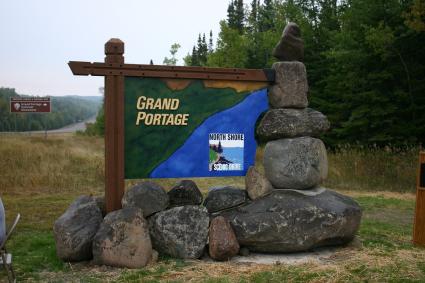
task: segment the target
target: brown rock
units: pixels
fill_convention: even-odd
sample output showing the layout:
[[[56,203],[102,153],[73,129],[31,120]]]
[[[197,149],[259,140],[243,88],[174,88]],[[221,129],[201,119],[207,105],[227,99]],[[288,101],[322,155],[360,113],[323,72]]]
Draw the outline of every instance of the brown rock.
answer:
[[[306,69],[304,64],[300,62],[275,62],[272,67],[275,71],[275,83],[270,88],[268,94],[269,101],[271,108],[306,108],[308,104],[307,94],[308,90],[308,85]]]
[[[238,254],[240,248],[234,232],[229,222],[222,216],[218,216],[212,220],[210,225],[209,232],[209,251],[210,257],[216,260],[227,260],[234,256]]]
[[[284,30],[281,38],[279,42],[276,46],[273,51],[273,55],[281,61],[303,61],[304,57],[304,43],[301,37],[301,31],[297,24],[293,23],[288,23]]]
[[[266,195],[272,192],[273,188],[270,182],[253,166],[251,166],[248,170],[245,179],[246,190],[251,200],[254,200],[258,198]]]
[[[141,209],[134,207],[130,207],[108,213],[105,218],[94,238],[93,243],[93,251],[94,261],[97,263],[111,266],[133,268],[140,268],[146,266],[152,259],[152,246],[148,228],[148,223],[143,217],[143,213]]]

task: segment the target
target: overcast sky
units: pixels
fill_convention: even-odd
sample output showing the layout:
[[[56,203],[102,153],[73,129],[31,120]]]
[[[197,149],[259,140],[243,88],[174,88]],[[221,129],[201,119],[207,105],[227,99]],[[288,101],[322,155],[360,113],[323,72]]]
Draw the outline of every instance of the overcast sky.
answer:
[[[182,57],[191,51],[199,33],[208,33],[212,28],[214,35],[214,43],[219,29],[219,21],[226,18],[228,0],[123,0],[119,1],[103,0],[0,0],[0,87],[16,88],[17,93],[35,95],[99,95],[98,88],[103,85],[103,77],[73,76],[67,65],[67,61],[81,61],[102,62],[104,58],[104,44],[109,38],[117,37],[125,42],[125,63],[148,64],[151,58],[155,64],[161,64],[165,56],[169,56],[170,44],[178,43],[182,46],[178,54],[179,65],[183,65]]]

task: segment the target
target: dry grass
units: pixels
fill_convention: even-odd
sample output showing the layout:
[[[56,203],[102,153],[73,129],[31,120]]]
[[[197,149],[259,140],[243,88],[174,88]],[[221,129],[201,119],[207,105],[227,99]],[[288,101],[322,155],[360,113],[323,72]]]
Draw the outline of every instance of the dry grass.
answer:
[[[0,192],[3,194],[17,194],[62,193],[79,191],[84,192],[93,190],[98,191],[102,189],[103,185],[104,172],[103,141],[98,138],[73,136],[69,134],[49,136],[46,140],[43,136],[0,136]]]
[[[333,188],[352,191],[356,190],[375,191],[414,192],[416,187],[416,176],[419,148],[415,147],[400,149],[387,147],[383,149],[372,147],[369,148],[344,146],[333,151],[328,152],[329,166],[329,174],[328,179],[324,185]]]

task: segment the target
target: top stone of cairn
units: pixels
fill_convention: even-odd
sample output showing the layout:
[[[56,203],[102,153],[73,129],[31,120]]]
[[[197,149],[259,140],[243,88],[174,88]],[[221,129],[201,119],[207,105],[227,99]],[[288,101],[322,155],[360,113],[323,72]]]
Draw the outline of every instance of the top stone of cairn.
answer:
[[[298,61],[302,62],[304,58],[304,43],[301,37],[301,31],[298,25],[294,23],[290,22],[286,26],[283,32],[282,36],[280,40],[276,46],[273,51],[273,56],[277,58],[281,61]]]

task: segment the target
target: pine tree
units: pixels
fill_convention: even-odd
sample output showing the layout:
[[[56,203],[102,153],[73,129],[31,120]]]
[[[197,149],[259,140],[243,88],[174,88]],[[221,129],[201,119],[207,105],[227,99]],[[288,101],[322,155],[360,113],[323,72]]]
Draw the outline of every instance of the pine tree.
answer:
[[[209,39],[208,50],[208,54],[211,54],[213,51],[213,35],[212,30],[210,30]]]
[[[241,34],[243,33],[245,18],[245,13],[244,9],[243,0],[235,0],[235,19],[234,28],[236,28]]]
[[[270,30],[274,28],[274,20],[275,14],[274,10],[275,10],[272,0],[264,0],[264,3],[259,7],[258,23],[259,21],[259,31],[262,32]]]
[[[258,30],[258,8],[260,5],[259,0],[252,0],[250,12],[247,20],[248,22],[249,31],[252,33],[257,32]]]
[[[235,16],[236,18],[235,11],[236,13],[235,8],[236,10],[234,0],[233,0],[229,3],[227,11],[227,23],[230,28],[234,28],[235,26]]]
[[[197,50],[195,46],[193,46],[191,57],[190,64],[191,62],[191,66],[199,66],[199,63],[198,54]]]

